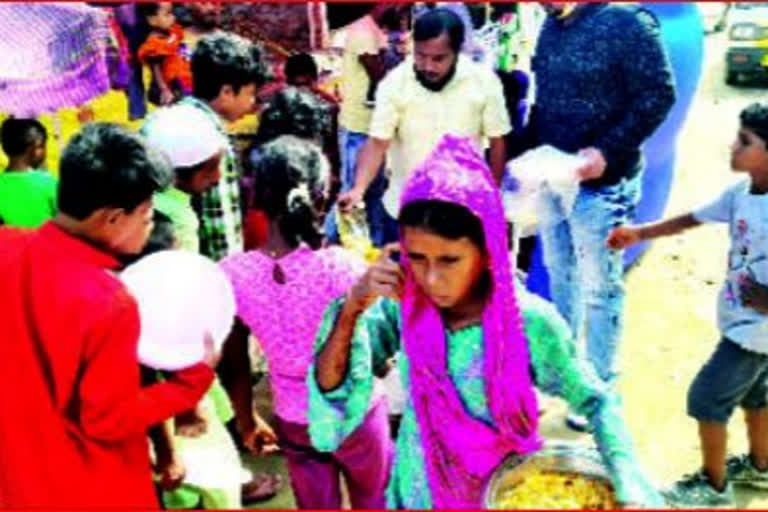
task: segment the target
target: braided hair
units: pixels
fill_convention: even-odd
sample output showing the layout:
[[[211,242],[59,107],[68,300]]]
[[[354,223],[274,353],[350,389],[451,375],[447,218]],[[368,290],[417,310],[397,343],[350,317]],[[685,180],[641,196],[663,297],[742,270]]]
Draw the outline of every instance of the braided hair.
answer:
[[[270,219],[277,220],[282,235],[291,246],[295,247],[304,242],[314,248],[318,247],[322,239],[322,211],[328,191],[329,164],[321,150],[315,143],[290,135],[283,135],[262,146],[258,159],[254,163],[253,173],[254,179],[254,207],[263,210]]]

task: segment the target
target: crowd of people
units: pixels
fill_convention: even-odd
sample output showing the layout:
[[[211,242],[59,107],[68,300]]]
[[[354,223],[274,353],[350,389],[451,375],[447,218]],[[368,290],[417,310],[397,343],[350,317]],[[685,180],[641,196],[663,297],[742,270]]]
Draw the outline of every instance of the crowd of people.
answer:
[[[320,88],[317,62],[305,53],[290,56],[277,71],[259,45],[216,28],[215,5],[188,4],[196,24],[188,31],[177,24],[171,3],[129,5],[119,17],[135,57],[129,90],[131,119],[145,118],[138,133],[118,125],[91,121],[67,143],[56,179],[43,169],[47,131],[36,119],[7,119],[2,125],[2,148],[10,162],[0,177],[0,321],[7,329],[0,359],[0,403],[0,507],[236,509],[274,494],[284,483],[277,475],[248,473],[241,465],[238,449],[257,456],[281,450],[299,509],[341,509],[343,476],[352,508],[479,508],[489,476],[509,453],[529,454],[540,448],[538,391],[567,401],[570,427],[591,433],[623,507],[727,507],[733,504],[733,483],[768,488],[768,348],[762,338],[768,325],[768,270],[763,246],[768,176],[768,104],[745,107],[732,153],[732,169],[749,175],[713,202],[683,217],[632,227],[643,174],[642,145],[666,117],[675,100],[674,80],[654,15],[634,5],[548,3],[531,67],[536,84],[531,111],[522,117],[529,82],[525,73],[497,69],[477,57],[471,18],[462,3],[445,3],[413,10],[382,2],[346,29],[340,96]],[[639,241],[674,234],[706,222],[728,222],[732,241],[728,273],[719,304],[720,345],[689,388],[688,412],[700,425],[702,469],[660,491],[638,463],[617,388],[624,295],[622,250]],[[125,266],[161,250],[193,251],[215,261],[231,283],[236,303],[236,323],[219,353],[206,338],[204,360],[180,371],[160,371],[138,364],[137,346],[141,325],[137,304],[118,277]],[[542,144],[582,157],[573,212],[540,232],[551,281],[552,303],[524,289],[515,256],[501,194],[508,160]],[[212,488],[185,484],[184,452],[202,444],[218,453],[222,473],[244,476]],[[274,419],[270,425],[254,408],[250,343],[258,345],[268,364]],[[341,223],[361,210],[377,258],[342,246]],[[751,453],[727,458],[726,425],[736,405],[744,407]],[[245,152],[233,146],[226,127],[254,111],[259,117],[258,133]],[[392,373],[405,403],[392,412],[383,378]],[[150,69],[151,85],[144,91],[141,66]],[[159,106],[147,116],[146,100]]]

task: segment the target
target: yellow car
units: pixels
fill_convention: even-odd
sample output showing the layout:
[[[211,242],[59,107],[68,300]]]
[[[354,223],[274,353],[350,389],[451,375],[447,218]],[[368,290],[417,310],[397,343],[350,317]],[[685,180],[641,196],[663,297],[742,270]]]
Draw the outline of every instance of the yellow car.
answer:
[[[725,80],[727,84],[733,85],[751,78],[768,78],[768,3],[760,3],[744,2],[734,4],[729,14],[728,26],[728,47],[726,53],[726,73]]]

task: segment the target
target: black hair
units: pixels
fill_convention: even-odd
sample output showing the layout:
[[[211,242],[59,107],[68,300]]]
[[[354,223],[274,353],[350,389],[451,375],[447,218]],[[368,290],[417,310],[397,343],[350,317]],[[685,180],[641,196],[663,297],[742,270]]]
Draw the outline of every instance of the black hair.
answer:
[[[327,128],[327,117],[323,106],[313,94],[293,87],[287,87],[274,95],[267,106],[260,115],[256,139],[258,144],[266,143],[282,135],[293,135],[300,138],[315,139],[321,136]]]
[[[151,254],[165,250],[173,249],[176,243],[176,238],[173,223],[171,218],[157,210],[153,211],[153,228],[147,240],[146,244],[140,253],[120,256],[120,261],[126,266],[131,264]]]
[[[304,75],[308,75],[316,80],[319,75],[318,67],[314,59],[310,54],[304,53],[298,53],[289,57],[284,64],[284,71],[286,78]]]
[[[277,220],[281,233],[289,244],[296,246],[302,241],[316,248],[322,239],[317,203],[325,199],[329,169],[329,164],[321,149],[314,143],[289,135],[284,135],[262,146],[260,154],[254,166],[254,206],[264,211],[270,219]]]
[[[45,128],[38,120],[32,119],[8,118],[2,124],[0,128],[0,139],[3,151],[10,157],[14,157],[22,155],[33,145],[38,142],[46,143],[47,137],[47,132]]]
[[[402,227],[412,227],[419,228],[444,238],[455,240],[466,237],[480,250],[486,251],[485,236],[481,220],[465,207],[454,203],[436,200],[419,200],[408,203],[401,209],[398,219],[398,224]]]
[[[746,128],[754,132],[765,142],[768,148],[768,104],[756,102],[748,106],[740,112],[740,117],[741,125]]]
[[[447,9],[438,7],[427,11],[416,18],[413,30],[413,40],[419,42],[436,38],[444,33],[448,34],[452,50],[456,53],[460,51],[465,39],[465,29],[461,19],[457,14]]]
[[[156,209],[153,213],[153,228],[141,255],[146,256],[155,252],[173,249],[176,243],[176,238],[173,223],[171,218]]]
[[[191,66],[193,78],[193,91],[195,96],[206,101],[210,101],[218,97],[223,86],[230,85],[236,95],[241,88],[250,84],[260,85],[266,81],[268,77],[267,69],[263,61],[263,52],[260,46],[234,34],[217,31],[200,39],[193,54],[191,61]]]
[[[158,13],[160,7],[160,3],[150,2],[140,2],[136,4],[136,11],[139,16],[145,20],[149,17],[154,16]]]
[[[153,193],[169,185],[172,173],[169,161],[162,153],[148,147],[140,136],[117,124],[103,123],[90,123],[73,137],[65,149],[61,158],[58,191],[58,210],[76,219],[83,220],[99,209],[107,207],[118,208],[131,212],[139,205],[152,197]]]
[[[193,178],[195,174],[199,172],[215,158],[219,155],[218,154],[210,157],[203,161],[193,165],[184,167],[175,167],[174,172],[176,179],[181,182],[187,182]]]

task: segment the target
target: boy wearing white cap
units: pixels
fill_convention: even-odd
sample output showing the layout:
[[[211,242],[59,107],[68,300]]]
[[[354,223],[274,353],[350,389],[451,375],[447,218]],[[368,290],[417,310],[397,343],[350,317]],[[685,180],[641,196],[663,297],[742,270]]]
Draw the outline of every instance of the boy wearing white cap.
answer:
[[[163,493],[163,503],[168,508],[189,508],[197,505],[200,500],[205,509],[238,509],[242,507],[241,496],[241,483],[248,483],[248,489],[262,485],[264,480],[275,480],[271,475],[258,475],[262,479],[249,482],[250,476],[241,469],[238,453],[225,424],[234,418],[234,412],[226,392],[217,378],[206,395],[193,412],[177,416],[175,420],[176,438],[163,448],[172,452],[170,458],[186,467],[185,485],[175,491]],[[175,171],[172,185],[154,196],[154,208],[171,219],[176,246],[181,249],[200,252],[199,219],[192,205],[192,196],[204,193],[216,186],[221,178],[220,163],[228,147],[227,139],[199,108],[189,105],[182,104],[157,110],[141,129],[148,145],[166,155]],[[212,482],[204,467],[210,464],[216,465],[219,476]],[[273,488],[281,482],[271,482]],[[190,471],[194,477],[190,483]]]
[[[220,163],[227,146],[227,140],[208,120],[200,110],[188,105],[178,105],[157,111],[142,129],[142,133],[150,145],[165,153],[174,169],[174,180],[171,187],[156,194],[154,199],[155,209],[169,217],[172,221],[176,239],[180,248],[196,252],[200,252],[199,235],[199,220],[192,206],[192,195],[203,193],[216,185],[221,178]]]

